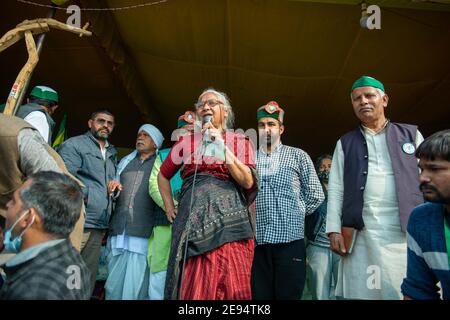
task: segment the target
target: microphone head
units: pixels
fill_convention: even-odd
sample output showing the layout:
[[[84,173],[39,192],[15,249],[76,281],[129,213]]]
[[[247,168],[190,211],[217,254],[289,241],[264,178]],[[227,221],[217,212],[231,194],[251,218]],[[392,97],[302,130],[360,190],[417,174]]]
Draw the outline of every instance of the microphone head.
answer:
[[[211,115],[207,115],[203,117],[203,124],[205,124],[209,122],[212,122],[212,117]]]

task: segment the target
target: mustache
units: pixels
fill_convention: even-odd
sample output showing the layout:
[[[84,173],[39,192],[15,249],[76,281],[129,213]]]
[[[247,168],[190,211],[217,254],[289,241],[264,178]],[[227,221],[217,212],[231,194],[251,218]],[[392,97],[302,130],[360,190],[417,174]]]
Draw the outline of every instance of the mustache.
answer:
[[[107,131],[109,133],[110,132],[108,128],[106,127],[104,127],[97,130],[97,132],[99,132],[103,130]]]
[[[438,190],[436,188],[432,186],[428,183],[421,183],[419,188],[422,192],[426,190],[435,191],[437,192]]]

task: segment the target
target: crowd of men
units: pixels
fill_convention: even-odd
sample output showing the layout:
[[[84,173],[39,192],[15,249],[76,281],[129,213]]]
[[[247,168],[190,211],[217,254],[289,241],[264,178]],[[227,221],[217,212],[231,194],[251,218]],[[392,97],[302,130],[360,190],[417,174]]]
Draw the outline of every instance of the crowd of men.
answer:
[[[55,152],[50,146],[55,123],[51,117],[58,107],[58,92],[46,86],[33,87],[27,104],[20,106],[15,117],[0,114],[0,252],[0,299],[90,299],[96,282],[102,243],[106,239],[108,274],[105,285],[105,298],[113,300],[210,299],[301,300],[305,286],[315,300],[339,299],[395,300],[404,299],[450,299],[450,130],[440,131],[425,139],[415,125],[392,122],[385,115],[389,100],[383,84],[373,77],[361,76],[351,87],[351,103],[358,122],[355,129],[338,138],[333,155],[325,153],[314,162],[304,150],[283,144],[285,110],[272,100],[255,111],[259,142],[255,153],[248,137],[227,132],[233,127],[234,114],[227,95],[211,88],[203,91],[193,109],[179,116],[175,134],[178,139],[172,148],[162,149],[164,136],[156,126],[144,123],[138,130],[134,151],[118,161],[116,148],[108,141],[115,127],[114,115],[109,110],[97,110],[89,117],[87,133],[67,139]]]

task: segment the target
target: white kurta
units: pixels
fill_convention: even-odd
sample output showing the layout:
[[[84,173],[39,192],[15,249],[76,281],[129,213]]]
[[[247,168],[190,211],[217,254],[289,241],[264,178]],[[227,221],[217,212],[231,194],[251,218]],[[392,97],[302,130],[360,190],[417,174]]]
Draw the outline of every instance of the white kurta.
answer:
[[[363,197],[364,202],[362,214],[365,226],[363,230],[358,232],[353,252],[348,256],[341,259],[336,290],[336,296],[348,299],[373,299],[377,300],[392,299],[402,299],[400,286],[406,274],[406,261],[407,255],[406,234],[401,231],[394,175],[386,141],[386,129],[376,134],[366,129],[364,133],[367,143],[369,159],[367,180]],[[334,153],[332,168],[330,173],[327,224],[327,233],[334,232],[340,233],[343,197],[343,184],[344,156],[341,144],[339,140]],[[420,144],[424,139],[418,131],[416,145]]]

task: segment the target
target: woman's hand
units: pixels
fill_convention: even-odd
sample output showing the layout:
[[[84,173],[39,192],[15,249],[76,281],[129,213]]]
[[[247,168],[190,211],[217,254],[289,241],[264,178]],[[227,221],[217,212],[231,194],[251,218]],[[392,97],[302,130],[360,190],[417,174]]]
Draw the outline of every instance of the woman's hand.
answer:
[[[222,131],[214,127],[214,125],[210,122],[208,122],[204,124],[202,130],[202,134],[207,134],[212,141],[223,141],[222,135]]]

